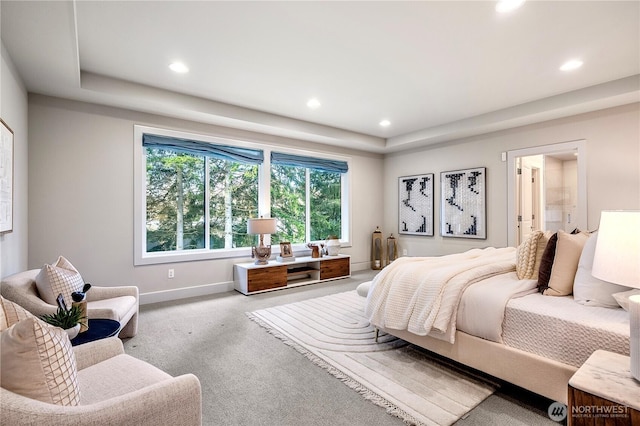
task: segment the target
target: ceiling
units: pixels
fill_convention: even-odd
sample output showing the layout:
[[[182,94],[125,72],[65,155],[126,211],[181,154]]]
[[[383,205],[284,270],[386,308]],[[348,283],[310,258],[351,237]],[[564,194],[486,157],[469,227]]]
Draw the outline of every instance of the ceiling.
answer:
[[[640,101],[640,1],[527,1],[521,8],[506,14],[496,13],[494,1],[351,2],[61,1],[0,1],[1,39],[29,92],[103,104],[259,132],[380,153],[398,151],[570,115]],[[585,64],[572,72],[559,71],[560,64],[576,57]],[[178,59],[191,69],[185,74],[174,73],[167,66]],[[322,105],[314,111],[305,105],[314,96]],[[383,118],[392,122],[387,128],[378,124]]]

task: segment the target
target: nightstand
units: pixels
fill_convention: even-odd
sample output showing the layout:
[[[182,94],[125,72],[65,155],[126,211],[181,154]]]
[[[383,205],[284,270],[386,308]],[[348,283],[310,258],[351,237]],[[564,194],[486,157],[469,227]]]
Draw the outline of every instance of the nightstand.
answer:
[[[594,352],[569,381],[568,396],[568,424],[573,426],[590,425],[636,425],[640,426],[640,382],[631,377],[630,368],[630,357],[601,350]]]

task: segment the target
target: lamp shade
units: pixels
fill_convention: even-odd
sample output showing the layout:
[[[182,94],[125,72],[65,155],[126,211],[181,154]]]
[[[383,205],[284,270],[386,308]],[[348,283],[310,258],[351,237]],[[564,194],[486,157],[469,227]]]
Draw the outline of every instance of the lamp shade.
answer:
[[[247,222],[247,233],[252,235],[259,234],[274,234],[276,231],[276,218],[256,218],[254,219],[249,219]]]
[[[601,216],[598,237],[594,258],[592,273],[594,277],[613,283],[629,287],[640,288],[640,211],[602,211]]]

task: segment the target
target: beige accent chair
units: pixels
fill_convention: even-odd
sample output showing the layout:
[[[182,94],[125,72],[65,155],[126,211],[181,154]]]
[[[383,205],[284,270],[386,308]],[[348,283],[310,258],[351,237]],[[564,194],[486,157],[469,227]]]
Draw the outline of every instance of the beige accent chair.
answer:
[[[112,319],[120,322],[121,326],[119,337],[123,338],[132,337],[137,334],[139,306],[139,295],[137,286],[101,287],[93,285],[87,293],[87,316],[91,318]],[[45,302],[39,295],[35,280],[41,269],[33,269],[8,276],[0,282],[0,294],[5,298],[21,306],[36,316],[41,316],[45,314],[54,314],[58,307]]]
[[[73,347],[75,355],[78,372],[78,383],[80,391],[80,404],[76,406],[65,406],[47,403],[25,397],[0,387],[0,409],[3,425],[45,425],[49,426],[88,425],[127,425],[144,426],[171,425],[198,426],[202,424],[202,403],[200,382],[194,374],[187,374],[174,377],[145,362],[125,354],[122,342],[116,336]]]

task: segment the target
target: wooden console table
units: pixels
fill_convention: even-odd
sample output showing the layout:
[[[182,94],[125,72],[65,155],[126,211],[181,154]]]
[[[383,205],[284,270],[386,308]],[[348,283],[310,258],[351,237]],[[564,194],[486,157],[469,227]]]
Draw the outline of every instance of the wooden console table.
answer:
[[[268,265],[257,265],[252,262],[234,264],[234,288],[245,295],[310,284],[331,280],[350,277],[350,255],[338,255],[336,256],[324,256],[320,258],[304,257],[297,257],[294,261],[286,262],[269,261]]]

